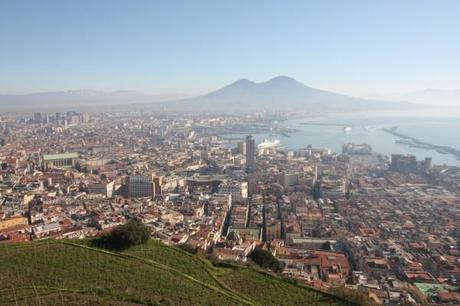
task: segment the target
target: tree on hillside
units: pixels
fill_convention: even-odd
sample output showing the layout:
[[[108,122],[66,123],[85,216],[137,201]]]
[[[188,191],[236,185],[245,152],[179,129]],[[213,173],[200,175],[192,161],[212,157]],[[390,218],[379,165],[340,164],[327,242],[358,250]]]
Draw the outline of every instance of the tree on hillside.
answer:
[[[269,269],[275,272],[281,272],[283,269],[282,264],[273,256],[271,252],[265,250],[259,249],[255,249],[249,256],[250,259],[254,262],[261,267],[265,269]]]
[[[126,224],[118,226],[111,232],[105,235],[95,239],[93,242],[96,246],[116,250],[120,250],[128,248],[132,246],[142,244],[146,242],[150,237],[150,229],[141,222],[136,220],[129,220]]]

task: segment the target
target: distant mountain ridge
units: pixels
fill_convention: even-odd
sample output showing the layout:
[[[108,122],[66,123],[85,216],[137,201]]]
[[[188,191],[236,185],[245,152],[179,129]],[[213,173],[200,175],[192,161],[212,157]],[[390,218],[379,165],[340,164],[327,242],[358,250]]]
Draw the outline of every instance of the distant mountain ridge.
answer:
[[[202,96],[185,100],[194,108],[198,107],[207,109],[211,108],[236,111],[241,110],[297,110],[352,111],[374,109],[398,109],[408,105],[404,103],[380,101],[375,100],[358,98],[309,87],[292,78],[285,76],[279,76],[264,82],[257,83],[246,79],[241,79],[233,83],[215,91]]]
[[[50,92],[19,95],[0,95],[0,106],[4,109],[24,109],[51,108],[55,107],[66,108],[79,106],[94,107],[113,105],[122,106],[137,104],[147,108],[155,108],[160,105],[163,109],[171,109],[187,111],[216,111],[223,112],[272,111],[325,111],[329,112],[342,111],[354,111],[388,109],[398,109],[406,107],[408,103],[380,101],[353,97],[315,88],[309,87],[292,78],[285,76],[278,76],[265,82],[257,83],[244,78],[217,90],[198,97],[182,99],[167,99],[144,94],[134,91],[122,91],[104,92],[92,90],[78,90],[59,92]]]
[[[145,103],[152,102],[152,97],[135,91],[118,91],[106,92],[94,90],[68,90],[70,91],[50,92],[44,92],[27,94],[13,95],[0,95],[0,105],[9,108],[15,107],[19,108],[24,107],[38,107],[67,106],[69,107],[74,106],[91,104],[95,103],[102,104],[115,104],[138,103]]]

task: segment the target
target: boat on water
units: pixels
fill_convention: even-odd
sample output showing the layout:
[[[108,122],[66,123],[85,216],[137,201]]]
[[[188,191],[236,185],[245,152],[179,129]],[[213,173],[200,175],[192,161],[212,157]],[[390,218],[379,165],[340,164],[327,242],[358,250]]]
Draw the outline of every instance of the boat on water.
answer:
[[[261,150],[265,149],[276,148],[280,146],[281,145],[280,140],[276,139],[272,140],[268,139],[264,139],[264,140],[262,143],[258,144],[258,149]]]
[[[346,126],[343,128],[343,132],[347,134],[351,133],[352,129],[350,126]]]

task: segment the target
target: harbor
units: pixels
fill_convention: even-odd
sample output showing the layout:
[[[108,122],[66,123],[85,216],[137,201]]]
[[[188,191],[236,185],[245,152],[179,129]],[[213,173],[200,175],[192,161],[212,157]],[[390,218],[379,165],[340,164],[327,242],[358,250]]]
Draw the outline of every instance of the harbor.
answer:
[[[449,154],[455,157],[460,161],[460,150],[449,146],[445,146],[437,145],[423,141],[419,139],[403,134],[397,131],[398,127],[396,126],[389,128],[382,128],[382,130],[399,138],[394,142],[396,143],[406,145],[412,147],[425,149],[430,150],[434,150],[442,154]]]

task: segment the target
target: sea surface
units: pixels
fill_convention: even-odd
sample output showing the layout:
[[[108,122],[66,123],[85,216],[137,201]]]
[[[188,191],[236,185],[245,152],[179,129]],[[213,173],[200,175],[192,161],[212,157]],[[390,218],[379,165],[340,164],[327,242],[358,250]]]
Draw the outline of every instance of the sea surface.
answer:
[[[321,116],[285,121],[276,123],[280,126],[296,129],[300,131],[291,133],[289,138],[281,135],[259,134],[254,135],[257,143],[261,142],[266,138],[272,139],[277,138],[288,150],[295,150],[306,146],[310,144],[314,147],[328,148],[338,153],[342,152],[342,145],[349,142],[357,144],[364,143],[370,144],[373,150],[389,157],[395,153],[416,155],[418,160],[430,156],[434,165],[443,165],[460,166],[460,160],[450,154],[443,154],[433,150],[411,147],[407,145],[396,143],[397,137],[382,130],[382,129],[397,126],[399,132],[404,134],[435,145],[450,146],[460,150],[460,108],[442,108],[432,109],[420,109],[412,111],[390,111],[346,113],[334,115]],[[343,126],[352,127],[349,133],[344,132]],[[324,125],[301,125],[305,122],[322,124]],[[337,124],[341,126],[332,125]]]

